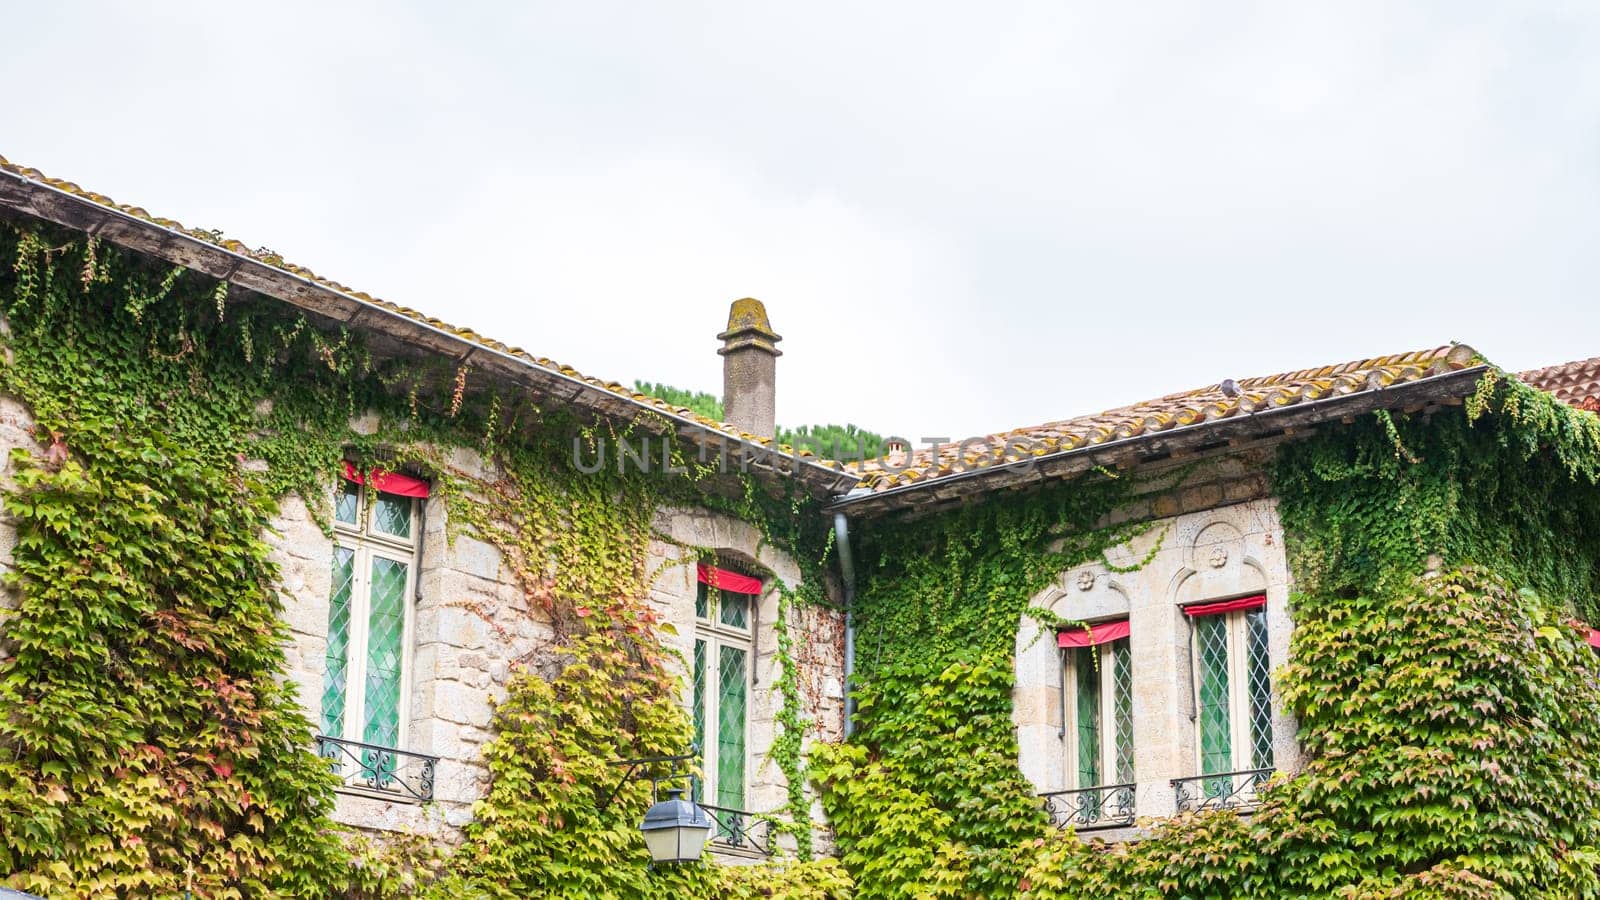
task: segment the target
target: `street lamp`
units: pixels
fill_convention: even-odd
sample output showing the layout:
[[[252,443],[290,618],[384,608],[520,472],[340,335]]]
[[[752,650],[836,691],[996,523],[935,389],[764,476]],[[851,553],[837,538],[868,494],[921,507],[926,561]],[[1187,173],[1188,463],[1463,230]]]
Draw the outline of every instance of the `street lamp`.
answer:
[[[666,791],[667,797],[655,803],[646,813],[640,827],[654,863],[672,863],[691,862],[699,860],[712,827],[712,822],[706,811],[696,804],[683,798],[683,789],[675,788]]]
[[[692,747],[689,753],[672,756],[661,756],[615,761],[611,765],[628,767],[621,778],[602,800],[598,809],[604,811],[619,792],[623,784],[643,766],[674,764],[666,775],[646,776],[651,780],[653,804],[647,811],[639,827],[654,863],[678,863],[699,861],[713,826],[712,819],[706,811],[694,802],[683,798],[684,791],[679,787],[666,790],[666,799],[661,799],[660,782],[688,778],[688,771],[678,771],[676,764],[694,760],[698,750]]]

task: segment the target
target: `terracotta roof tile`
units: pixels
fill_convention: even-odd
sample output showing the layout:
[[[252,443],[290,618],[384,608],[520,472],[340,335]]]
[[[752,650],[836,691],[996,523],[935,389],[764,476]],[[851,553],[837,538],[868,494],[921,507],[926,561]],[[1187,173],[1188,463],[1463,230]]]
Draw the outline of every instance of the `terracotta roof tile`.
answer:
[[[1552,394],[1561,400],[1575,407],[1600,413],[1600,356],[1523,372],[1516,376],[1523,382]]]
[[[924,448],[907,457],[888,457],[846,467],[860,476],[860,486],[875,492],[907,484],[932,482],[957,472],[1058,453],[1140,435],[1184,429],[1253,412],[1386,387],[1469,367],[1481,360],[1469,346],[1454,344],[1433,349],[1392,355],[1239,380],[1225,392],[1221,383],[1091,415],[1081,416],[990,435],[981,442],[946,446],[936,456]],[[349,287],[288,262],[269,248],[252,249],[220,232],[191,228],[148,212],[0,158],[0,171],[43,184],[75,197],[182,234],[296,276],[349,297],[608,392],[638,406],[662,410],[716,432],[748,442],[771,444],[771,439],[750,434],[614,382],[600,381],[569,367]],[[1600,409],[1600,361],[1599,357],[1521,373],[1524,381],[1581,408]],[[812,458],[810,462],[838,470],[840,464]]]
[[[1262,410],[1289,406],[1335,396],[1382,388],[1469,367],[1481,361],[1477,353],[1465,344],[1453,344],[1435,348],[1239,380],[1225,390],[1221,383],[1107,411],[994,434],[962,446],[957,443],[942,447],[935,456],[927,447],[911,453],[867,461],[854,467],[862,476],[861,485],[875,492],[913,483],[923,483],[960,472],[1152,433],[1183,429]]]

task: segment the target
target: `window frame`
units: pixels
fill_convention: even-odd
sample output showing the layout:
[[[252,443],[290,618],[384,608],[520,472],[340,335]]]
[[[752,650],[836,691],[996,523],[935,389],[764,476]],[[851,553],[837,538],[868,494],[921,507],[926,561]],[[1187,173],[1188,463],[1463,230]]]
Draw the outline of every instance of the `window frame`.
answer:
[[[1136,777],[1135,760],[1135,732],[1132,721],[1133,663],[1130,637],[1125,637],[1089,647],[1064,648],[1062,664],[1063,689],[1067,698],[1065,728],[1065,780],[1068,790],[1084,790],[1134,782]],[[1094,658],[1098,695],[1098,724],[1099,736],[1098,769],[1100,776],[1096,784],[1081,784],[1079,676],[1082,661],[1092,652]],[[1126,684],[1128,719],[1126,756],[1128,777],[1123,780],[1119,757],[1121,752],[1116,703],[1117,698],[1116,657],[1120,648],[1128,670]]]
[[[1237,610],[1191,619],[1190,638],[1191,672],[1194,688],[1194,715],[1193,744],[1196,775],[1214,775],[1276,768],[1276,749],[1273,745],[1273,721],[1275,710],[1272,699],[1270,643],[1267,606],[1263,605],[1251,609]],[[1201,632],[1206,620],[1220,621],[1224,632],[1228,684],[1229,746],[1229,768],[1221,772],[1207,772],[1204,739],[1204,710],[1201,705],[1204,692],[1205,663]],[[1260,617],[1260,652],[1266,661],[1266,714],[1264,730],[1267,759],[1265,765],[1258,765],[1256,754],[1256,722],[1251,671],[1252,617]]]
[[[354,489],[357,500],[356,523],[341,520],[335,507],[332,547],[353,552],[349,623],[349,636],[345,652],[345,691],[340,734],[326,734],[340,740],[382,746],[366,739],[366,683],[371,625],[371,572],[374,559],[384,559],[407,566],[402,598],[401,655],[395,745],[387,749],[404,750],[409,741],[414,664],[416,598],[421,546],[422,499],[381,492],[370,486],[341,479],[337,490],[342,493]],[[409,537],[399,537],[376,527],[377,495],[407,502],[409,511]],[[318,726],[325,724],[326,706],[318,711]],[[330,583],[330,612],[333,587]],[[324,676],[328,664],[324,655]]]
[[[689,690],[689,709],[692,718],[697,702],[704,705],[699,751],[700,772],[694,779],[692,795],[696,803],[730,809],[719,802],[721,750],[720,734],[721,718],[720,664],[722,647],[737,649],[745,654],[744,677],[745,703],[742,741],[744,757],[740,804],[733,808],[748,812],[754,758],[752,719],[758,639],[758,606],[765,593],[766,581],[760,594],[745,594],[717,589],[697,580],[693,640],[691,647]],[[721,615],[723,597],[729,594],[745,598],[748,605],[743,627],[723,623]],[[700,686],[701,696],[695,697],[693,649],[703,642],[705,646],[705,676]],[[698,609],[703,591],[706,614],[701,616]]]

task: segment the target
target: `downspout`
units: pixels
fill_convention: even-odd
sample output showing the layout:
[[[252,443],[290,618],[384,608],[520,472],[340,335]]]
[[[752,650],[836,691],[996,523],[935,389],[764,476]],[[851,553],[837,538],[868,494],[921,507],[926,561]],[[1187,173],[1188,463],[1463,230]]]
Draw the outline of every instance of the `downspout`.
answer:
[[[837,549],[843,590],[843,600],[845,620],[844,631],[844,735],[847,740],[854,733],[854,720],[855,702],[852,695],[855,665],[855,627],[853,613],[856,586],[854,566],[849,534],[848,519],[844,513],[836,512],[834,518],[835,544]]]

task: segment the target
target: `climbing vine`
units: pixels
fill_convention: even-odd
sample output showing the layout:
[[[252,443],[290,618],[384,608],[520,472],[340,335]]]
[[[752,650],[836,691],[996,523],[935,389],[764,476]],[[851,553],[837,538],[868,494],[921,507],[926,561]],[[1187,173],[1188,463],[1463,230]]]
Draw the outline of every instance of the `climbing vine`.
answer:
[[[1146,524],[1094,527],[1139,487],[1132,481],[1095,473],[1085,482],[1053,487],[1034,495],[1005,497],[935,516],[863,531],[861,587],[857,598],[858,730],[851,743],[816,750],[814,764],[843,861],[855,878],[860,897],[1005,896],[1015,893],[1023,875],[1023,845],[1045,833],[1045,816],[1017,766],[1018,747],[1011,719],[1012,658],[1018,626],[1032,599],[1065,569],[1094,558],[1150,529]]]
[[[0,225],[0,306],[7,327],[0,393],[21,403],[0,411],[10,442],[39,449],[14,453],[3,501],[17,532],[0,629],[0,883],[55,896],[128,896],[473,897],[840,896],[850,881],[833,860],[755,867],[755,873],[704,865],[652,872],[636,831],[648,788],[629,782],[606,804],[619,758],[682,752],[689,728],[648,597],[651,517],[662,504],[691,503],[748,515],[809,514],[808,500],[749,481],[733,500],[703,487],[704,471],[674,480],[573,469],[571,439],[617,439],[614,427],[521,397],[508,402],[465,367],[442,361],[374,358],[357,334],[319,327],[271,300],[65,232]],[[429,474],[447,507],[450,532],[492,544],[518,589],[517,616],[545,624],[556,640],[525,640],[483,752],[492,781],[461,846],[450,852],[423,840],[360,838],[329,822],[335,780],[310,747],[311,729],[286,685],[278,575],[268,539],[282,497],[296,494],[326,523],[329,482],[346,456]],[[515,642],[490,610],[468,609]],[[804,528],[782,522],[765,533],[795,535]],[[459,453],[478,454],[482,466],[457,466]]]
[[[1571,619],[1600,620],[1600,421],[1491,371],[1460,409],[1380,415],[1284,444],[1271,473],[1297,587],[1292,662],[1280,675],[1281,696],[1300,721],[1305,770],[1271,787],[1253,818],[1207,813],[1153,826],[1146,841],[1106,849],[1050,827],[1018,768],[1010,701],[1016,629],[1034,597],[1064,569],[1098,559],[1153,529],[1149,522],[1107,525],[1148,486],[1106,472],[961,509],[859,528],[858,730],[850,742],[805,748],[809,723],[788,622],[797,609],[823,606],[833,535],[809,498],[745,478],[734,493],[672,449],[691,474],[663,481],[573,469],[570,439],[614,440],[616,426],[492,391],[469,366],[374,357],[359,338],[208,278],[53,229],[0,226],[0,310],[4,316],[0,427],[17,446],[0,489],[15,533],[0,616],[0,884],[55,896],[526,897],[1012,897],[1599,897],[1600,823],[1588,800],[1600,785],[1600,666]],[[490,787],[457,849],[405,838],[377,842],[342,832],[327,819],[335,786],[288,686],[269,528],[287,495],[327,518],[327,484],[345,455],[432,475],[454,533],[493,545],[517,586],[518,614],[549,628],[555,641],[523,640],[483,752]],[[695,866],[652,872],[634,830],[648,798],[641,783],[625,783],[608,804],[617,758],[680,752],[691,731],[648,598],[652,515],[673,503],[713,508],[749,521],[801,567],[799,584],[778,584],[779,737],[769,756],[790,784],[783,827],[809,856],[808,779],[820,786],[839,857],[739,869]]]
[[[1600,782],[1600,666],[1571,617],[1600,613],[1600,420],[1491,371],[1463,408],[1406,415],[1384,413],[1283,446],[1272,473],[1296,583],[1292,664],[1279,674],[1282,697],[1300,721],[1305,769],[1271,788],[1252,818],[1224,811],[1154,823],[1143,841],[1106,847],[1048,826],[1018,768],[1011,722],[1012,642],[1028,601],[1063,569],[1097,557],[1128,534],[1092,526],[1129,497],[1115,484],[1093,479],[869,531],[862,602],[860,719],[855,741],[817,753],[824,801],[859,897],[1073,896],[1078,897],[1586,897],[1600,895],[1600,820],[1587,797]]]

